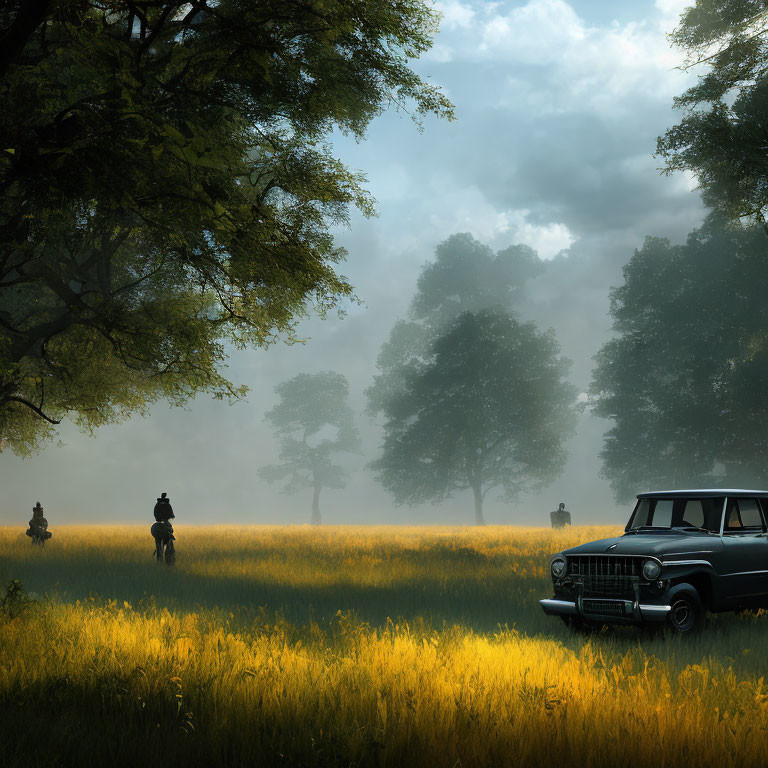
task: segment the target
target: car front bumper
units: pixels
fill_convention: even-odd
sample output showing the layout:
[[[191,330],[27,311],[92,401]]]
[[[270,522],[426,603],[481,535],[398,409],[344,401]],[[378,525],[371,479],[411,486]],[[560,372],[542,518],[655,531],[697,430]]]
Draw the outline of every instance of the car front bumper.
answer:
[[[664,622],[672,606],[665,604],[645,604],[630,600],[601,598],[586,598],[578,597],[575,601],[556,598],[543,599],[539,602],[546,615],[577,616],[589,621],[605,623],[629,623]]]

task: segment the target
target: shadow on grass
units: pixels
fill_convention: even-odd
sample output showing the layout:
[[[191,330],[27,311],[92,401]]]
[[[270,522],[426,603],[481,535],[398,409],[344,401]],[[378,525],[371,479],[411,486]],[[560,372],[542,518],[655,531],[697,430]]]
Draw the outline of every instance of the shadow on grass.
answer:
[[[638,649],[681,664],[696,664],[711,656],[736,669],[751,669],[768,651],[768,615],[740,617],[729,614],[709,617],[704,631],[692,638],[677,638],[664,633],[652,636],[642,628],[611,626],[584,635],[571,633],[558,618],[544,615],[537,600],[552,594],[549,578],[520,575],[502,568],[483,570],[483,578],[459,577],[444,560],[427,579],[368,585],[344,580],[313,584],[288,584],[252,575],[207,576],[156,565],[148,551],[146,562],[126,559],[101,560],[93,549],[76,559],[45,556],[6,558],[0,563],[0,587],[19,577],[28,591],[66,602],[87,600],[127,602],[136,610],[211,611],[228,620],[230,628],[248,630],[277,614],[298,628],[312,622],[328,627],[340,611],[378,628],[390,621],[439,630],[454,624],[486,635],[506,626],[528,636],[555,641],[579,653],[588,643],[615,654],[628,653]]]
[[[126,601],[139,610],[148,604],[174,611],[212,610],[234,615],[235,623],[250,624],[257,615],[277,613],[293,624],[304,625],[311,621],[322,624],[332,621],[338,612],[350,612],[357,618],[374,626],[384,626],[388,620],[424,623],[439,628],[446,624],[458,624],[479,632],[493,632],[505,624],[527,634],[545,632],[552,626],[536,602],[550,590],[547,580],[507,572],[481,580],[435,577],[422,580],[368,585],[341,581],[326,583],[291,585],[253,576],[207,576],[159,566],[149,556],[146,564],[119,560],[106,563],[91,555],[75,560],[7,559],[0,565],[0,581],[6,585],[11,578],[20,578],[28,591],[67,602],[88,599]]]

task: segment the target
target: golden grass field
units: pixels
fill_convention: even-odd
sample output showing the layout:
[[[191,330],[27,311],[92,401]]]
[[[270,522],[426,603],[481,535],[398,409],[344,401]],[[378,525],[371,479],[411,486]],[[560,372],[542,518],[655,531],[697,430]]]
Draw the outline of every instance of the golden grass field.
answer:
[[[615,528],[579,527],[560,533],[541,528],[345,527],[178,527],[176,568],[155,565],[148,527],[57,527],[44,551],[33,547],[21,528],[0,528],[0,580],[20,579],[39,602],[14,618],[0,614],[0,766],[421,766],[754,766],[768,764],[768,616],[721,615],[708,621],[706,631],[692,639],[648,635],[637,629],[611,629],[589,636],[571,635],[558,619],[542,615],[536,600],[551,595],[547,555],[578,543],[616,533]]]

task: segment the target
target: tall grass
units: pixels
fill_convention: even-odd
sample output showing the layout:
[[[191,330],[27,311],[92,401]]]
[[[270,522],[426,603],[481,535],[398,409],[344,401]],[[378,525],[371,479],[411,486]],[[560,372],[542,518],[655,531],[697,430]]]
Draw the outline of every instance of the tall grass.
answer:
[[[635,629],[609,630],[590,637],[570,635],[557,619],[542,615],[536,600],[550,594],[546,554],[616,531],[606,528],[576,528],[566,532],[513,528],[179,528],[177,568],[158,567],[151,558],[152,542],[145,528],[58,528],[46,550],[33,549],[20,531],[0,528],[0,579],[21,578],[40,603],[13,619],[0,617],[0,765],[373,766],[571,766],[764,765],[768,760],[768,617],[717,617],[697,639],[649,637]]]

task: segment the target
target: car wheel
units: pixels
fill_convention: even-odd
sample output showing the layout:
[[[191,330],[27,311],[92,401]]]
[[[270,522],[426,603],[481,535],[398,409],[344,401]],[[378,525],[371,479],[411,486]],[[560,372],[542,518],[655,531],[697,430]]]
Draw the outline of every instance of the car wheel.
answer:
[[[671,608],[667,620],[667,627],[677,634],[687,634],[700,630],[704,619],[704,609],[698,594],[692,586],[690,589],[684,589],[675,593],[671,603]]]

